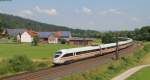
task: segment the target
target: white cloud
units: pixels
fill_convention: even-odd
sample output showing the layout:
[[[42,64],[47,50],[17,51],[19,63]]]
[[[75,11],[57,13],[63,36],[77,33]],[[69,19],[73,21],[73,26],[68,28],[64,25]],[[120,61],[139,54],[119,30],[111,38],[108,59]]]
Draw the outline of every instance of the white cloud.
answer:
[[[52,9],[48,10],[49,9],[45,10],[45,14],[46,13],[51,16],[57,15],[57,13],[56,9]]]
[[[110,9],[102,12],[100,13],[104,15],[109,14],[119,14],[123,13],[116,9]]]
[[[15,14],[22,17],[31,18],[33,14],[34,13],[30,10],[23,10]]]
[[[131,20],[136,22],[140,21],[140,19],[136,17],[131,17]]]
[[[121,12],[116,9],[110,9],[109,12],[111,12],[115,14],[121,14]]]
[[[53,16],[57,15],[57,10],[55,9],[43,9],[38,6],[35,7],[36,12],[40,13],[44,13],[50,15],[48,16]]]
[[[92,10],[90,8],[84,7],[83,8],[83,12],[88,15],[92,15]]]
[[[33,12],[30,10],[23,10],[21,13],[28,15],[33,15]]]
[[[35,9],[37,12],[42,12],[42,10],[38,7],[40,6],[36,6]]]

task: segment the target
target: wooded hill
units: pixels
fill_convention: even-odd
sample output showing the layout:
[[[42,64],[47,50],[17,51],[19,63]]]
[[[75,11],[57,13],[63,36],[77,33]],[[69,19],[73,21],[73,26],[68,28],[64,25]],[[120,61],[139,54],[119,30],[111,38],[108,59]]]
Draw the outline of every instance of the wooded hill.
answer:
[[[0,30],[2,30],[8,28],[14,29],[19,28],[31,29],[37,31],[71,31],[73,36],[76,37],[87,37],[85,36],[92,37],[98,37],[100,36],[100,32],[92,30],[87,30],[75,29],[69,28],[65,26],[61,26],[50,24],[43,23],[35,21],[28,19],[27,19],[20,17],[11,15],[5,14],[0,13]],[[88,35],[83,35],[86,34]]]

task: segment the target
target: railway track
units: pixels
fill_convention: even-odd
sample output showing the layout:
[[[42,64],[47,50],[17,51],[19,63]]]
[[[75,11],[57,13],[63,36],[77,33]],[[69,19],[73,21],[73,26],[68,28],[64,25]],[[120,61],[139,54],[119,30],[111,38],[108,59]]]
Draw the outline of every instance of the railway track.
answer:
[[[24,73],[10,76],[6,77],[0,78],[0,80],[53,80],[61,78],[65,76],[71,75],[71,74],[84,71],[91,69],[92,69],[99,66],[109,62],[112,61],[112,57],[114,52],[111,53],[106,55],[105,55],[97,57],[84,60],[76,62],[71,64],[58,66],[54,67],[51,67],[46,69],[38,70],[40,71],[28,72]],[[138,47],[137,44],[133,44],[133,45],[125,49],[120,50],[119,52],[120,54],[118,55],[123,56],[124,56],[128,54],[129,53],[131,53]],[[127,54],[124,54],[125,53]]]

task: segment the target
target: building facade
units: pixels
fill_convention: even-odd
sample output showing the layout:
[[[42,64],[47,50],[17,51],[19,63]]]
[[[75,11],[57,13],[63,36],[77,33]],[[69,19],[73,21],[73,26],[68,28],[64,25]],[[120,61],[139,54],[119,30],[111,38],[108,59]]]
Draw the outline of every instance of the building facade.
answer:
[[[38,36],[38,33],[33,31],[25,31],[25,32],[21,34],[21,42],[32,42],[33,41],[33,37],[36,36]]]
[[[79,45],[83,46],[92,45],[93,39],[83,38],[69,38],[71,39],[67,39],[67,43],[71,45]]]

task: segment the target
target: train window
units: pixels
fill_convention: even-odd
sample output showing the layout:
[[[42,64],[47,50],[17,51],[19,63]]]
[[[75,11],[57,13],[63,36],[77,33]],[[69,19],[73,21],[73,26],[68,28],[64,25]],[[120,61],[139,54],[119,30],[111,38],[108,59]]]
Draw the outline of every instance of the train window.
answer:
[[[78,55],[86,53],[85,51],[83,52],[77,52],[76,55]]]
[[[60,56],[62,53],[63,52],[56,52],[54,57],[56,58]]]
[[[105,48],[102,48],[103,51]]]
[[[68,57],[73,56],[73,53],[68,53],[70,54],[66,54],[62,57]]]
[[[116,46],[110,46],[112,47],[108,47],[108,50],[110,48],[114,48]]]
[[[81,52],[77,52],[76,55],[84,54],[92,52],[99,51],[101,49],[95,49],[93,50],[83,51]]]
[[[63,53],[61,52],[56,52],[55,54],[61,55]]]
[[[55,55],[54,57],[56,58],[60,56],[61,55]]]

